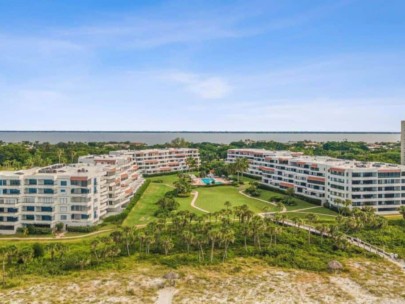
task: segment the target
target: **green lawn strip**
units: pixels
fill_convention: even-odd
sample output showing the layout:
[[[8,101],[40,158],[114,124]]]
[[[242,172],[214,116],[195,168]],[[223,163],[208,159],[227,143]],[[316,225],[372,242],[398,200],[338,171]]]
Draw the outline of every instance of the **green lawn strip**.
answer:
[[[318,219],[316,223],[311,223],[312,226],[315,226],[319,224],[325,223],[326,224],[331,224],[335,222],[335,218],[330,216],[327,216],[320,214],[313,213],[317,215]],[[308,215],[308,214],[312,212],[305,213],[303,212],[289,212],[285,213],[282,214],[284,214],[288,217],[287,218],[291,219],[295,217],[305,219]]]
[[[129,226],[145,224],[156,218],[153,215],[158,208],[158,207],[155,203],[161,198],[165,195],[165,193],[172,190],[172,188],[164,184],[156,183],[152,182],[146,190],[140,199],[131,211],[128,216],[123,223],[123,226]]]
[[[305,210],[306,209],[298,211],[299,212],[311,213],[332,216],[337,216],[338,214],[338,213],[330,209],[323,207],[316,207],[318,208],[314,208]]]
[[[149,223],[151,221],[157,219],[153,214],[159,208],[155,203],[161,198],[168,192],[174,189],[165,183],[156,183],[152,182],[141,198],[131,211],[126,219],[123,224],[125,226],[141,225]],[[175,198],[180,205],[178,210],[188,210],[198,214],[202,213],[191,207],[191,203],[193,196],[192,194],[190,197],[184,198]],[[171,180],[167,177],[173,177],[170,175],[168,176],[161,176],[165,178],[165,182]],[[157,180],[161,177],[156,177]]]
[[[263,212],[266,208],[266,207],[271,209],[268,211],[274,211],[277,209],[270,204],[265,203],[242,195],[239,193],[239,189],[232,186],[220,186],[216,187],[206,187],[208,188],[201,187],[197,189],[199,196],[196,202],[196,206],[211,212],[215,212],[225,208],[224,203],[229,200],[233,206],[248,205],[252,211],[257,212]]]

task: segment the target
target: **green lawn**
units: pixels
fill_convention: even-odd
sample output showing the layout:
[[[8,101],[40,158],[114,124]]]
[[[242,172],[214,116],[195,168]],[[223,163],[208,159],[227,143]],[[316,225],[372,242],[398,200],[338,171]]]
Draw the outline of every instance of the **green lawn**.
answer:
[[[172,188],[164,184],[156,183],[152,182],[145,191],[140,199],[131,211],[128,216],[123,223],[124,226],[129,226],[146,224],[155,218],[153,215],[157,208],[156,202],[165,195],[165,193],[172,190]]]
[[[239,189],[235,187],[231,186],[219,186],[215,187],[200,187],[196,190],[199,192],[199,196],[196,202],[196,206],[211,212],[214,212],[225,208],[224,203],[229,200],[233,206],[248,205],[252,211],[257,212],[263,212],[266,207],[270,209],[267,211],[277,211],[277,208],[275,206],[256,200],[252,198],[246,197],[239,193]]]
[[[305,219],[309,213],[312,213],[317,215],[318,219],[316,223],[311,223],[311,225],[315,225],[324,223],[325,224],[331,224],[335,222],[335,217],[323,215],[318,213],[308,211],[308,213],[298,212],[292,212],[282,213],[284,214],[288,217],[287,218],[291,219],[295,217],[301,218]]]

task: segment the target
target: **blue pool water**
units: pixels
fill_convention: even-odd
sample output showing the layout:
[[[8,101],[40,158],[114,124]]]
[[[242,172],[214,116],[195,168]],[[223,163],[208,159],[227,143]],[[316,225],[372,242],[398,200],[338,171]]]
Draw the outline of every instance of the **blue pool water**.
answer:
[[[219,182],[215,181],[215,179],[211,178],[202,178],[202,180],[206,185],[210,185],[214,183],[215,184],[222,184]]]

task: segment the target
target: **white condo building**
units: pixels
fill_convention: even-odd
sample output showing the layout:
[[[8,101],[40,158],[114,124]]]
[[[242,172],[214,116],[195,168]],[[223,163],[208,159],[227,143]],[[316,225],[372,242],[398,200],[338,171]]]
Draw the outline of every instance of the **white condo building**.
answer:
[[[402,121],[401,124],[401,164],[404,165],[405,165],[405,121]]]
[[[392,164],[344,160],[323,156],[306,156],[299,152],[281,151],[271,151],[259,149],[229,149],[227,159],[230,163],[239,158],[247,158],[250,163],[247,173],[261,178],[261,183],[278,189],[294,188],[294,193],[335,205],[340,200],[351,199],[353,207],[370,206],[374,207],[379,214],[397,213],[397,209],[402,205],[405,205],[405,166]]]
[[[91,155],[79,157],[79,163],[85,163],[93,165],[96,167],[102,167],[105,172],[105,178],[108,190],[108,200],[106,212],[119,212],[129,203],[132,196],[144,182],[141,171],[139,167],[130,156],[119,153],[114,153],[111,155]]]
[[[199,168],[200,164],[199,152],[198,149],[188,148],[170,148],[166,149],[158,149],[138,150],[116,151],[111,153],[118,153],[131,155],[136,163],[144,174],[155,174],[171,172],[176,172],[188,170],[187,159],[192,157],[195,161],[195,166]]]
[[[80,157],[78,164],[67,165],[59,164],[46,167],[15,171],[0,171],[0,234],[14,234],[18,228],[30,225],[53,228],[59,222],[72,226],[88,226],[96,224],[106,215],[121,212],[144,181],[142,174],[152,174],[187,170],[186,158],[193,157],[196,161],[196,166],[200,165],[198,149],[179,148],[181,149],[159,149],[135,151],[128,150],[122,151],[114,151],[107,155],[91,155]]]
[[[85,164],[76,164],[74,165],[56,165],[40,168],[10,172],[0,172],[0,233],[9,234],[15,233],[17,228],[29,225],[34,225],[45,227],[54,227],[56,223],[62,222],[68,225],[83,226],[91,225],[98,222],[105,212],[107,199],[107,189],[104,168],[96,167]]]

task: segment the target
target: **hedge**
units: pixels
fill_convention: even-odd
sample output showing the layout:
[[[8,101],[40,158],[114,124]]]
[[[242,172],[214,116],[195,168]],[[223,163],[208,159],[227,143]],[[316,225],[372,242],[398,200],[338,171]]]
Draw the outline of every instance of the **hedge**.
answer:
[[[104,222],[120,224],[124,221],[132,209],[136,204],[139,200],[149,185],[151,181],[150,180],[146,180],[143,184],[138,190],[133,197],[130,202],[125,209],[120,213],[116,215],[110,216],[104,219]]]
[[[96,231],[98,227],[96,226],[67,226],[66,229],[68,232],[72,232],[87,233]]]
[[[30,235],[43,235],[52,234],[52,228],[40,227],[35,226],[31,225],[27,225],[28,233]],[[17,233],[23,233],[24,229],[25,228],[17,228]]]

